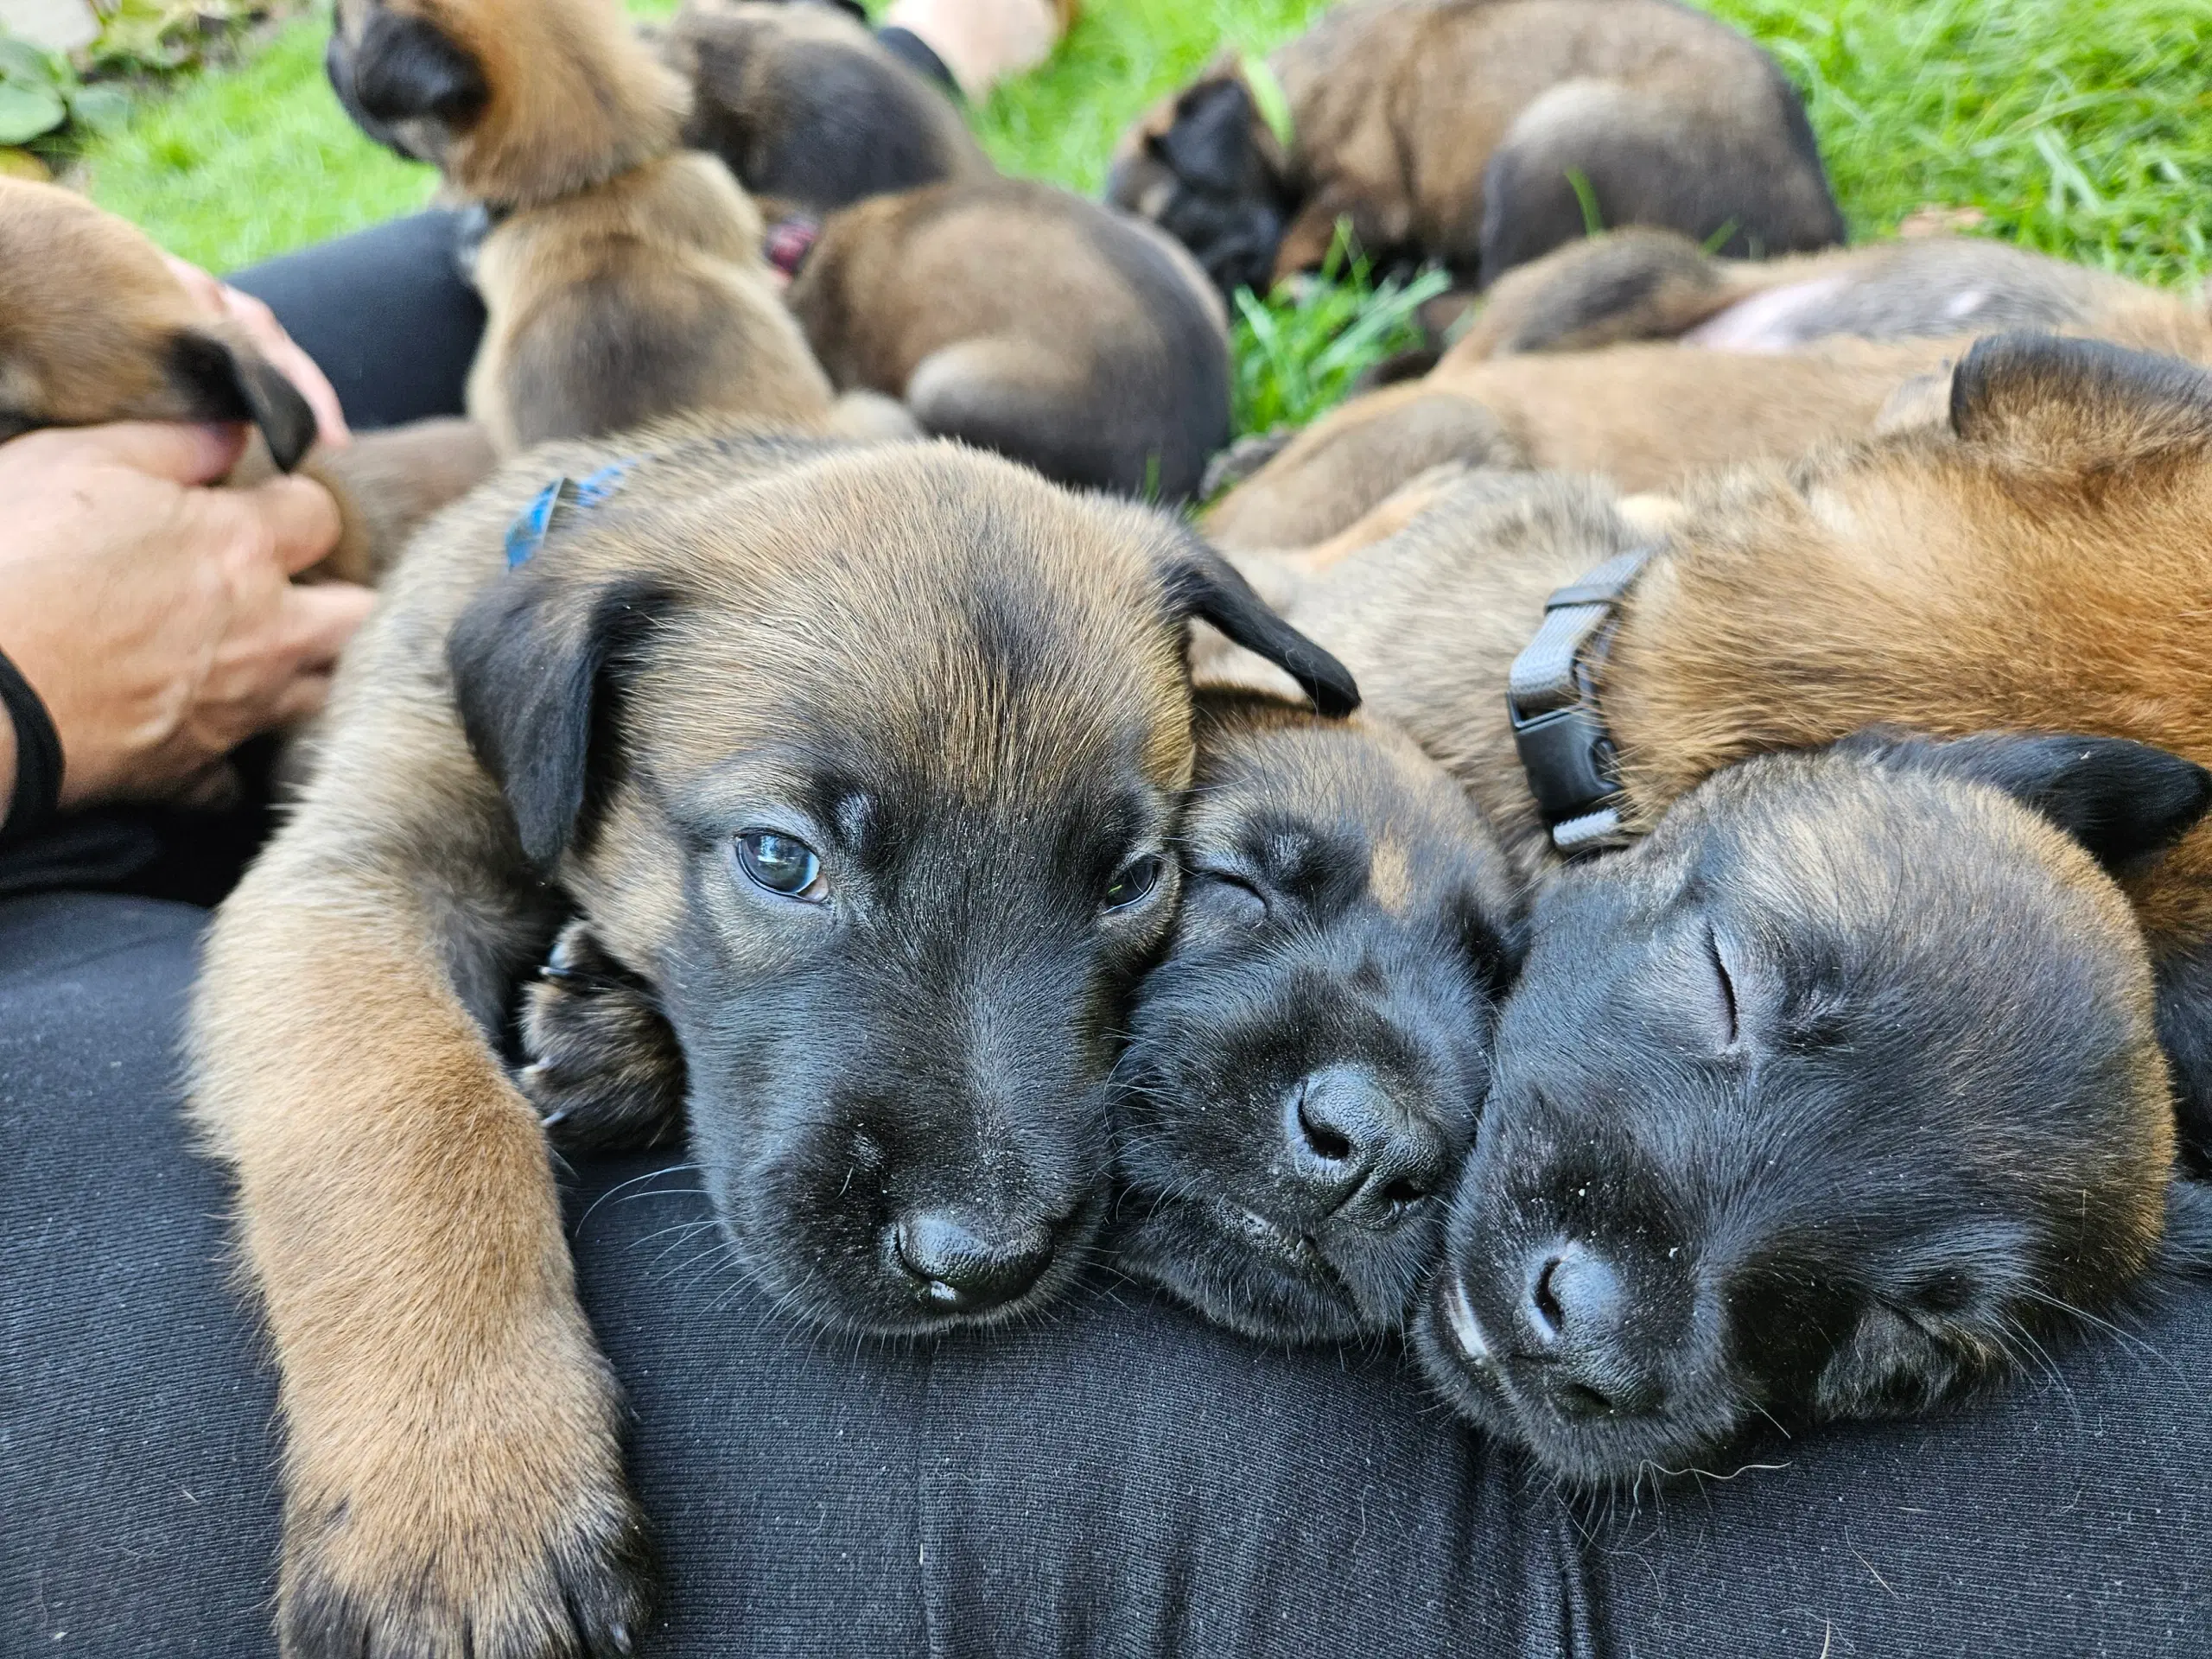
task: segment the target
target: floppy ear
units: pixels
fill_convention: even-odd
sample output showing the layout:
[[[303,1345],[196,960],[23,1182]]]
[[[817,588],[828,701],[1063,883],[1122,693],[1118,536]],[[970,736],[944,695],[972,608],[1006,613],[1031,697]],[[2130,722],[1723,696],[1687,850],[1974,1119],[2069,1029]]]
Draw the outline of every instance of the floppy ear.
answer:
[[[2202,447],[2212,439],[2212,376],[2182,359],[2129,350],[2098,340],[2014,332],[1977,340],[1953,374],[1948,415],[1955,435],[1967,442],[2024,449],[2052,465],[2107,466],[2184,445]]]
[[[1253,128],[1254,107],[1246,86],[1232,75],[1201,81],[1179,97],[1173,124],[1147,141],[1147,146],[1187,184],[1217,194],[1235,194],[1245,182],[1249,164],[1256,155]]]
[[[1288,672],[1322,714],[1334,717],[1347,715],[1358,707],[1361,695],[1351,672],[1337,659],[1272,611],[1242,575],[1216,551],[1194,539],[1178,550],[1163,574],[1170,613],[1179,620],[1203,619],[1232,641]]]
[[[259,353],[197,331],[183,331],[173,338],[169,349],[168,378],[185,397],[187,418],[225,422],[251,421],[260,429],[277,468],[289,473],[311,448],[318,433],[315,414],[298,390]]]
[[[447,657],[463,728],[478,760],[502,787],[526,855],[539,868],[550,871],[576,837],[587,807],[593,737],[612,718],[624,668],[633,661],[643,634],[673,600],[665,587],[641,575],[583,582],[538,568],[526,568],[497,581],[463,611],[448,638]]]
[[[388,123],[430,118],[457,131],[472,124],[489,100],[490,88],[478,59],[424,19],[379,8],[373,12],[353,49],[353,96],[362,111],[378,121]]]
[[[1993,732],[1943,741],[1877,730],[1847,739],[1838,747],[1999,788],[2073,836],[2107,869],[2118,870],[2170,846],[2195,825],[2212,804],[2212,772],[2156,747],[2120,738]]]

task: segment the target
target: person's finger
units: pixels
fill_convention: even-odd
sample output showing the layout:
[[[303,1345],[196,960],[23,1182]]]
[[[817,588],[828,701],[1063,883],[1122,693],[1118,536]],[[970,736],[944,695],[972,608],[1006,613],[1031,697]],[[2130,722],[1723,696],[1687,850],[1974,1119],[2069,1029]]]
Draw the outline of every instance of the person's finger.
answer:
[[[209,484],[224,477],[236,463],[245,442],[245,429],[236,425],[131,422],[58,431],[51,435],[57,445],[74,446],[90,453],[87,457],[185,485]]]
[[[334,679],[328,672],[308,672],[292,677],[269,706],[262,731],[291,727],[321,712],[327,702]]]
[[[172,254],[164,253],[162,257],[169,270],[200,308],[212,318],[224,315],[226,308],[223,295],[223,285],[204,270]]]
[[[342,582],[319,582],[296,585],[284,594],[276,623],[286,652],[300,669],[310,671],[326,671],[372,612],[375,596],[372,589]]]
[[[350,435],[337,393],[317,365],[289,336],[265,302],[224,284],[219,289],[220,302],[226,313],[269,360],[302,394],[317,416],[319,434],[324,442],[338,448],[350,442]]]
[[[338,541],[342,526],[336,502],[326,487],[310,478],[296,475],[276,478],[247,490],[224,492],[256,516],[271,538],[273,554],[287,575],[300,574],[328,555]]]

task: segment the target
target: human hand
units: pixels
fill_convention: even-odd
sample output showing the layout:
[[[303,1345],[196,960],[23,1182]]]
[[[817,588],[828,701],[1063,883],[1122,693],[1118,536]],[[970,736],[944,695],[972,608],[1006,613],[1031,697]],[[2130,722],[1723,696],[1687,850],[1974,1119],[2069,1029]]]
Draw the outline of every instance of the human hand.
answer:
[[[163,255],[170,269],[207,316],[232,321],[302,396],[315,413],[319,436],[324,444],[338,448],[350,442],[350,435],[337,394],[321,371],[308,355],[292,340],[265,302],[221,283],[201,269],[172,255]]]
[[[303,477],[278,478],[251,489],[195,487],[221,478],[236,461],[244,436],[232,428],[130,423],[35,431],[0,445],[0,500],[9,503],[9,524],[0,534],[0,646],[46,704],[63,747],[61,804],[188,795],[239,741],[311,715],[324,702],[336,653],[367,614],[373,596],[365,588],[334,582],[295,586],[290,577],[321,559],[339,536],[337,507],[323,487]],[[0,755],[0,811],[13,788],[12,732]]]

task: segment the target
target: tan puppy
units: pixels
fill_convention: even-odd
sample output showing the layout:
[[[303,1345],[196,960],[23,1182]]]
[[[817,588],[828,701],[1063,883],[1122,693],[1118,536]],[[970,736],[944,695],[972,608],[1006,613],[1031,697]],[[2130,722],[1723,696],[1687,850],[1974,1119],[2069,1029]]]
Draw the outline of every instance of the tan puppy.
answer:
[[[686,143],[719,156],[772,219],[796,213],[820,216],[867,197],[948,181],[995,177],[995,170],[947,94],[879,44],[866,26],[836,6],[779,0],[686,0],[663,37],[663,56],[690,86],[694,108],[683,132]]]
[[[1785,351],[1840,335],[1876,340],[1964,336],[2021,327],[2096,334],[2169,351],[2202,334],[2202,302],[1989,239],[1955,238],[1911,239],[1766,261],[1725,260],[1670,231],[1624,230],[1574,243],[1510,273],[1491,290],[1453,355],[1461,362],[1515,352],[1586,350],[1624,340],[1671,339],[1690,345],[1738,351]]]
[[[1062,482],[1175,501],[1195,491],[1208,456],[1229,438],[1229,359],[1225,311],[1187,255],[1154,230],[1055,187],[1031,181],[944,185],[863,201],[829,217],[789,293],[789,302],[835,384],[900,397],[925,429],[1006,453]]]
[[[1121,142],[1109,199],[1156,222],[1185,242],[1225,292],[1319,265],[1344,219],[1367,252],[1388,259],[1440,259],[1465,279],[1484,281],[1584,232],[1587,217],[1573,181],[1579,175],[1605,225],[1664,225],[1745,254],[1769,254],[1828,245],[1845,233],[1797,95],[1766,54],[1737,31],[1688,9],[1652,0],[1365,0],[1332,10],[1306,34],[1269,56],[1265,86],[1233,60],[1156,107]]]
[[[480,240],[467,256],[489,316],[468,384],[468,408],[505,451],[553,438],[601,435],[689,410],[721,410],[774,420],[811,423],[830,409],[833,394],[779,302],[760,248],[762,226],[750,202],[712,159],[677,149],[689,99],[683,82],[637,38],[613,0],[465,0],[454,5],[348,0],[335,19],[327,68],[340,100],[368,134],[404,154],[437,163],[451,194],[485,207]]]
[[[1296,671],[1331,711],[1357,702],[1342,669],[1270,615],[1230,569],[1165,514],[1061,492],[1007,462],[941,444],[854,449],[697,425],[533,454],[419,537],[341,668],[318,779],[217,919],[193,1014],[194,1109],[238,1177],[242,1241],[271,1323],[289,1434],[279,1628],[288,1654],[557,1655],[626,1649],[646,1606],[641,1525],[621,1476],[614,1388],[577,1306],[543,1136],[493,1045],[526,972],[572,911],[658,1002],[683,1052],[705,1184],[741,1259],[802,1319],[850,1332],[922,1332],[1021,1316],[1070,1281],[1103,1215],[1110,1031],[1128,982],[1172,921],[1179,880],[1165,845],[1193,760],[1183,630],[1198,615]]]
[[[341,541],[311,575],[372,582],[423,520],[486,476],[493,462],[485,433],[471,423],[442,419],[359,436],[344,448],[315,449],[316,417],[301,394],[234,324],[207,316],[149,238],[133,226],[58,187],[0,178],[0,440],[37,427],[124,420],[253,422],[259,437],[232,472],[231,482],[250,484],[277,469],[300,468],[330,489],[340,510]]]

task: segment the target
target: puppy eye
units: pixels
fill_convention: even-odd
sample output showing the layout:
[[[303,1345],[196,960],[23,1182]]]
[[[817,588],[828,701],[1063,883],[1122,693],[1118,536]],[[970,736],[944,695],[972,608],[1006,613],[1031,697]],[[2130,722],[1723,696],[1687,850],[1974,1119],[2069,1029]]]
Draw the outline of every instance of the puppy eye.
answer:
[[[805,843],[791,836],[767,830],[747,830],[737,836],[734,845],[736,862],[747,879],[757,887],[775,895],[817,904],[826,899],[828,891],[817,855]]]
[[[1190,871],[1190,896],[1194,899],[1209,898],[1220,901],[1224,909],[1233,909],[1239,915],[1256,921],[1265,916],[1268,908],[1266,896],[1254,881],[1235,870],[1200,868]]]
[[[1708,925],[1706,935],[1707,953],[1718,983],[1726,1030],[1725,1046],[1734,1047],[1739,1040],[1738,1005],[1735,986],[1719,948],[1716,932]]]
[[[1123,909],[1147,897],[1157,886],[1164,864],[1160,855],[1148,853],[1133,857],[1117,870],[1109,882],[1101,900],[1103,908],[1110,912]]]

